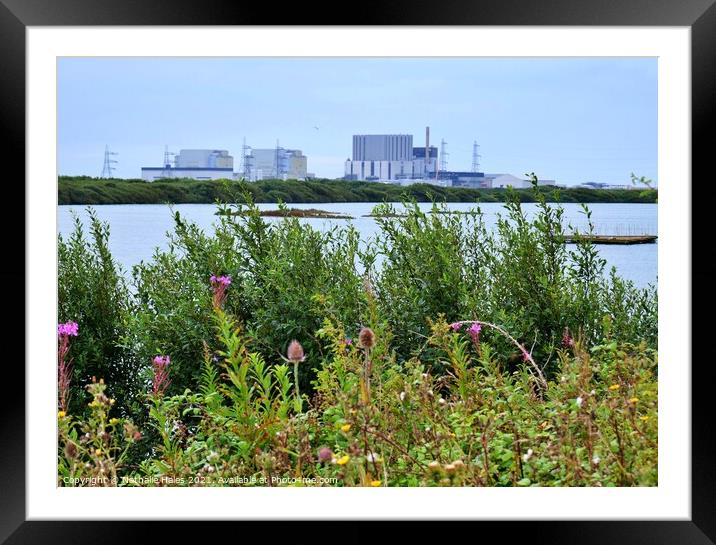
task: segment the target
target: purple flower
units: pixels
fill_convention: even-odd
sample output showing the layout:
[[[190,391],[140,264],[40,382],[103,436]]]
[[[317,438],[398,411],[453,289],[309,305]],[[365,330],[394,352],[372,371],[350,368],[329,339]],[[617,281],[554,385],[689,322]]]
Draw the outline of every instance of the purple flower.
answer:
[[[170,358],[167,354],[167,356],[163,356],[159,355],[160,356],[155,356],[153,359],[153,363],[156,365],[161,366],[165,366],[169,364],[170,362]]]
[[[209,278],[212,285],[213,293],[213,304],[215,308],[220,308],[223,304],[226,298],[226,291],[231,282],[231,277],[228,275],[219,276],[213,275]]]
[[[450,324],[450,326],[455,332],[459,331],[462,325],[462,324],[458,322],[453,322],[455,323]]]
[[[152,394],[157,397],[162,397],[170,383],[168,368],[170,362],[170,358],[167,354],[166,356],[158,355],[153,358],[153,370],[154,374],[152,384]]]
[[[348,346],[352,345],[352,339],[348,338],[347,337],[344,341],[344,344]]]
[[[63,324],[58,324],[58,336],[78,336],[78,324],[75,322],[68,322]]]
[[[525,348],[521,346],[521,350],[524,363],[530,361],[531,357],[529,353],[527,352]]]
[[[72,363],[68,358],[70,343],[69,336],[78,336],[78,325],[75,321],[66,323],[58,324],[57,329],[59,339],[58,354],[58,380],[59,406],[62,412],[67,413],[70,394],[71,371]]]
[[[225,286],[226,286],[230,285],[232,280],[230,275],[226,275],[218,276],[212,275],[210,278],[210,282],[213,284],[219,284]]]
[[[478,323],[473,323],[469,329],[468,328],[468,333],[474,338],[476,338],[479,334],[481,330],[481,325]]]
[[[326,447],[322,447],[318,452],[318,458],[320,462],[325,462],[330,461],[333,457],[333,453],[330,448]]]
[[[570,335],[569,328],[565,327],[562,339],[562,343],[563,347],[570,347],[574,346],[574,341],[573,337]]]

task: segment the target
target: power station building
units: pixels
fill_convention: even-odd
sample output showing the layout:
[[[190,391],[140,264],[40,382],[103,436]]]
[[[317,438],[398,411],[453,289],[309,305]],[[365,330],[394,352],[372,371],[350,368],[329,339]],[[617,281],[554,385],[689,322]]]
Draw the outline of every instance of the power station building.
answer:
[[[182,149],[175,157],[173,163],[168,159],[169,154],[165,153],[164,165],[160,167],[142,167],[141,171],[143,180],[150,181],[166,178],[188,178],[200,180],[233,179],[234,175],[233,170],[233,157],[225,150],[199,149]]]
[[[345,161],[344,180],[377,181],[405,185],[416,183],[426,183],[444,186],[475,188],[531,188],[531,182],[509,174],[487,174],[478,171],[478,147],[475,141],[473,151],[473,171],[451,171],[447,169],[445,142],[441,143],[441,156],[439,162],[438,149],[434,146],[430,146],[430,129],[426,127],[425,146],[413,146],[413,135],[401,134],[371,135],[353,135],[353,156]],[[539,180],[539,186],[556,185],[555,180]]]
[[[253,181],[265,179],[290,179],[305,180],[310,175],[307,171],[307,157],[299,150],[286,149],[278,147],[271,149],[252,149],[250,155],[245,156],[246,171],[245,176],[249,180]]]
[[[346,160],[344,178],[348,180],[373,181],[393,181],[435,178],[438,165],[438,151],[436,147],[429,145],[429,129],[426,129],[426,145],[422,147],[413,147],[413,135],[402,134],[382,135],[353,135],[353,157]]]
[[[163,167],[141,167],[142,179],[149,182],[167,178],[188,178],[200,180],[235,179],[244,178],[250,181],[274,178],[304,180],[314,175],[307,172],[307,158],[301,151],[277,147],[270,149],[252,149],[250,154],[244,156],[243,172],[234,173],[234,158],[225,150],[203,149],[183,149],[171,159],[172,154],[165,151]]]

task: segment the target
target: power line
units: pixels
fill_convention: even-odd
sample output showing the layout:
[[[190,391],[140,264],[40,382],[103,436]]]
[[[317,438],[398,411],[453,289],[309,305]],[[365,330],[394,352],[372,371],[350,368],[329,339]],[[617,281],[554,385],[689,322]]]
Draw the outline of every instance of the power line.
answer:
[[[479,159],[481,156],[479,153],[479,146],[475,140],[473,144],[472,165],[472,172],[479,173]]]
[[[108,145],[105,146],[103,169],[100,178],[112,178],[112,174],[115,169],[116,168],[111,165],[119,162],[111,158],[111,156],[119,155],[117,154],[119,153],[110,151]]]

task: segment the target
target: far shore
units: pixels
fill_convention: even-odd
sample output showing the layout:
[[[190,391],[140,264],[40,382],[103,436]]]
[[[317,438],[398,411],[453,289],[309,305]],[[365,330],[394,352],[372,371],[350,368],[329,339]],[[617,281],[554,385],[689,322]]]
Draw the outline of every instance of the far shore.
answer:
[[[459,187],[446,187],[421,184],[402,186],[384,183],[335,180],[264,180],[250,183],[246,181],[170,179],[147,182],[140,179],[103,179],[87,177],[59,176],[58,181],[58,205],[147,204],[212,204],[217,202],[236,203],[251,201],[258,203],[314,204],[323,203],[379,203],[386,202],[399,203],[407,201],[457,203],[479,203],[502,202],[515,197],[522,202],[535,202],[534,189],[479,189]],[[576,203],[657,203],[657,189],[611,189],[558,188],[541,185],[538,189],[547,202]]]

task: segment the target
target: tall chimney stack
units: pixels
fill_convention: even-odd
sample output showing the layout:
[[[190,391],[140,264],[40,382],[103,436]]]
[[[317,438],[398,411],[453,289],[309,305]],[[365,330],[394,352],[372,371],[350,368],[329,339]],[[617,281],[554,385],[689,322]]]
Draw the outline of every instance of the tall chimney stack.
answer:
[[[429,163],[429,133],[430,131],[429,126],[426,126],[426,133],[425,156],[425,178],[429,177],[428,176],[429,168],[428,169]]]

